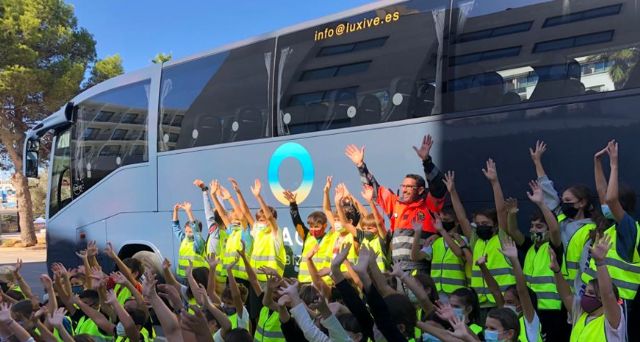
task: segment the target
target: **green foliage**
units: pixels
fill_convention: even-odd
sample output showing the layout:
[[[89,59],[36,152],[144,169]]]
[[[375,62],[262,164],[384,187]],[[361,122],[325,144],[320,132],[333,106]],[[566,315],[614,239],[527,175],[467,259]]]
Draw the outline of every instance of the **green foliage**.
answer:
[[[171,54],[167,54],[160,52],[162,53],[158,53],[151,61],[155,64],[162,64],[172,59],[172,55]]]
[[[31,194],[33,213],[35,217],[45,216],[46,204],[46,200],[48,177],[48,170],[46,169],[39,170],[39,175],[38,179],[29,179],[29,190]]]
[[[96,61],[91,70],[90,77],[86,84],[84,86],[85,89],[104,81],[124,73],[124,69],[122,65],[122,59],[119,54],[114,54],[116,55],[109,56],[103,59]]]

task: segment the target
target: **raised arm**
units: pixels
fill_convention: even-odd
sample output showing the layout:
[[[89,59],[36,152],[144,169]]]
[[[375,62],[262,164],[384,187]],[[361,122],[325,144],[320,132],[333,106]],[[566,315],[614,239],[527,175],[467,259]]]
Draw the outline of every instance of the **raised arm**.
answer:
[[[271,232],[275,236],[277,236],[279,228],[278,224],[276,219],[269,208],[261,194],[261,181],[258,179],[256,179],[253,186],[251,188],[252,193],[258,202],[265,218],[268,220],[272,228]]]
[[[508,198],[505,202],[505,209],[507,213],[507,222],[506,231],[507,235],[511,237],[519,247],[524,243],[525,238],[518,226],[517,213],[519,212],[517,199],[513,198]]]
[[[381,214],[374,200],[374,190],[372,186],[364,184],[361,194],[362,196],[370,207],[375,218],[378,235],[382,240],[386,239],[387,231],[385,227],[384,219]]]
[[[57,329],[60,336],[63,342],[74,342],[75,340],[65,328],[63,322],[67,313],[67,311],[63,308],[59,308],[54,311],[49,313],[49,315],[47,318],[50,324]]]
[[[267,282],[266,289],[262,301],[262,305],[267,307],[271,310],[274,311],[278,310],[278,305],[273,300],[273,294],[278,287],[281,279],[275,275],[269,274],[267,276]]]
[[[4,340],[9,341],[11,337],[15,338],[17,341],[24,342],[33,341],[31,336],[22,326],[22,325],[13,319],[11,313],[11,307],[8,303],[0,303],[0,323],[3,327],[0,330],[0,336]],[[11,332],[11,335],[4,335],[5,330]]]
[[[418,223],[414,223],[413,226],[414,231],[412,244],[411,255],[411,260],[415,262],[426,259],[430,256],[423,252],[422,251],[421,239],[422,229],[422,223],[420,222]]]
[[[203,202],[203,206],[205,214],[205,217],[208,229],[216,225],[215,216],[216,211],[208,195],[208,191],[209,189],[202,180],[197,179],[192,183],[201,191]]]
[[[612,281],[609,273],[607,267],[605,260],[607,253],[611,247],[611,242],[608,235],[599,236],[596,242],[590,250],[593,258],[594,258],[597,269],[597,274],[600,296],[604,310],[604,314],[610,325],[615,329],[619,328],[621,317],[621,310],[616,297],[613,291]]]
[[[334,231],[335,229],[334,225],[335,219],[331,207],[330,192],[332,184],[332,176],[327,176],[324,188],[323,189],[323,211],[327,217],[328,221],[331,226],[331,230]]]
[[[14,278],[18,284],[19,287],[25,297],[31,301],[33,307],[39,307],[39,300],[33,295],[31,287],[29,285],[22,276],[20,272],[23,263],[21,259],[17,259],[13,273]]]
[[[619,171],[618,162],[618,143],[613,140],[609,142],[606,150],[609,155],[610,161],[610,178],[605,197],[606,202],[610,209],[617,223],[620,223],[623,219],[625,215],[625,211],[622,206],[619,200],[619,179],[618,175]]]
[[[242,209],[245,218],[251,227],[253,227],[254,223],[254,219],[243,195],[238,184],[236,180],[232,178],[228,178],[229,181],[232,185],[233,190],[235,191],[238,199],[239,205]]]
[[[237,313],[239,318],[242,319],[243,310],[244,306],[239,287],[236,281],[232,271],[234,266],[239,262],[239,257],[236,257],[234,261],[226,266],[228,284],[232,297],[233,302]]]
[[[429,193],[435,198],[441,199],[446,195],[447,189],[442,182],[444,175],[435,165],[430,155],[430,151],[434,142],[430,134],[423,137],[420,147],[413,146],[414,150],[422,162],[425,176],[428,186]]]
[[[222,337],[225,338],[227,333],[232,330],[232,326],[228,316],[209,301],[207,300],[205,304],[206,309],[213,315],[215,320],[219,323]]]
[[[131,342],[135,342],[139,341],[140,337],[140,333],[131,317],[118,301],[116,295],[113,290],[108,290],[106,304],[111,305],[117,316],[120,321],[124,327],[126,334],[128,338]]]
[[[260,296],[263,292],[259,282],[257,278],[256,272],[250,264],[249,260],[246,254],[246,249],[244,241],[241,241],[242,249],[237,251],[239,257],[242,258],[248,276],[248,280],[256,296]]]
[[[486,163],[486,168],[482,169],[485,176],[489,181],[491,185],[493,191],[496,211],[497,212],[498,222],[499,229],[505,230],[507,226],[507,213],[505,205],[504,197],[501,186],[499,180],[496,166],[495,162],[490,158]]]
[[[518,251],[514,242],[514,241],[507,237],[500,243],[502,244],[501,253],[511,262],[514,275],[516,279],[516,288],[524,316],[528,322],[532,323],[535,315],[535,309],[531,300],[522,268],[518,258]]]
[[[493,295],[496,303],[498,307],[502,307],[504,304],[504,298],[497,282],[493,276],[490,272],[486,265],[487,259],[487,255],[484,255],[477,260],[476,263],[481,270],[482,276],[486,283],[487,287],[492,295]]]
[[[529,148],[530,156],[534,164],[537,178],[543,192],[545,204],[553,211],[560,205],[560,199],[556,190],[553,185],[553,183],[548,177],[542,165],[542,155],[546,152],[547,146],[543,141],[537,140],[535,148]]]
[[[365,146],[359,147],[353,144],[347,146],[345,150],[345,154],[353,163],[357,168],[361,178],[361,182],[364,184],[368,184],[374,188],[374,194],[378,193],[379,184],[373,175],[369,171],[364,161],[365,150]]]
[[[214,206],[220,217],[226,227],[230,227],[231,223],[226,211],[224,207],[218,198],[218,194],[220,189],[220,186],[218,180],[214,180],[210,182],[210,197],[213,202]]]
[[[313,260],[313,256],[317,253],[319,249],[319,245],[316,245],[307,255],[303,255],[303,259],[302,262],[306,262],[310,276],[312,280],[313,285],[321,292],[325,295],[327,294],[331,295],[331,290],[327,284],[323,280]],[[338,270],[341,276],[343,276],[339,269]]]
[[[220,262],[220,260],[215,253],[214,253],[207,256],[207,262],[209,266],[209,273],[206,290],[209,297],[214,303],[219,304],[221,303],[221,299],[219,297],[217,293],[217,288],[216,271]]]
[[[128,289],[132,296],[134,298],[139,309],[148,313],[148,308],[142,295],[134,285],[120,272],[113,272],[110,276],[115,282],[115,283],[125,287]]]
[[[356,229],[352,222],[348,221],[344,212],[344,209],[342,201],[345,195],[345,188],[343,182],[336,187],[335,192],[335,196],[334,200],[340,221],[343,227],[345,227],[350,234],[356,237]]]
[[[546,150],[547,146],[544,141],[538,140],[536,143],[535,148],[529,148],[530,155],[534,164],[536,175],[539,178],[547,175],[545,171],[541,160],[542,156]]]
[[[434,225],[436,230],[443,238],[447,245],[456,256],[461,258],[465,257],[461,247],[458,245],[457,241],[454,240],[452,236],[448,231],[444,229],[440,215],[436,212],[434,219]],[[414,236],[415,238],[415,233]]]
[[[429,315],[436,310],[435,309],[434,303],[431,302],[427,293],[421,285],[417,282],[415,278],[411,276],[407,273],[403,271],[399,264],[393,265],[393,272],[389,275],[399,278],[407,287],[410,291],[414,293],[426,315]]]
[[[89,276],[91,271],[91,267],[88,260],[87,252],[86,250],[82,250],[75,253],[81,259],[85,272],[85,276],[84,289],[88,289],[92,288],[92,281],[90,276]]]
[[[291,218],[295,228],[302,241],[304,241],[309,230],[304,223],[300,215],[297,204],[296,200],[297,194],[294,193],[288,190],[283,191],[283,195],[289,203],[290,213]]]
[[[75,294],[72,298],[73,303],[82,310],[85,315],[89,318],[103,331],[108,335],[113,335],[115,325],[109,321],[110,320],[106,317],[99,311],[86,304]]]
[[[549,230],[549,236],[551,244],[558,249],[561,245],[561,237],[559,225],[557,220],[555,216],[551,210],[545,204],[542,190],[537,181],[531,181],[529,185],[531,189],[531,192],[527,192],[527,195],[532,202],[540,209],[543,214],[544,218]]]
[[[450,194],[452,205],[458,221],[462,230],[464,236],[470,241],[472,237],[473,233],[470,222],[467,217],[465,209],[457,192],[455,184],[455,171],[449,171],[444,175],[444,179],[443,181],[446,187]]]
[[[558,263],[557,257],[553,249],[549,247],[550,263],[550,268],[554,274],[554,280],[556,284],[556,287],[563,304],[570,315],[572,313],[574,296],[572,292],[571,287],[562,274],[561,269]]]
[[[158,295],[156,291],[156,287],[157,281],[154,274],[148,271],[143,282],[143,294],[149,301],[161,325],[164,335],[168,341],[182,341],[183,339],[180,324],[176,316]]]
[[[48,312],[54,312],[58,307],[56,292],[55,292],[52,279],[46,274],[40,274],[40,280],[46,292],[49,296],[47,306]]]
[[[111,243],[112,242],[107,242],[105,247],[104,252],[110,259],[114,261],[118,269],[126,278],[131,284],[136,284],[137,280],[133,275],[131,271],[118,256],[115,252]]]
[[[606,180],[602,165],[602,158],[607,152],[607,147],[594,154],[594,175],[596,188],[598,195],[600,205],[601,204],[606,204],[607,180]]]

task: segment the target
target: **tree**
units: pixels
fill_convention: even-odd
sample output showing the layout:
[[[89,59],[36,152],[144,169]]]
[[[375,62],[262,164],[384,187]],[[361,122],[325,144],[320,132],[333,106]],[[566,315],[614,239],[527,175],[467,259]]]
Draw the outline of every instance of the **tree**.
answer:
[[[46,200],[48,180],[48,170],[46,169],[39,170],[39,175],[38,179],[29,179],[29,189],[32,200],[32,205],[33,213],[34,217],[40,217],[45,215],[46,211]]]
[[[12,181],[18,201],[22,242],[26,246],[31,246],[37,243],[33,225],[32,201],[26,177],[21,173],[23,165],[22,150],[24,143],[24,132],[38,121],[60,107],[79,91],[81,83],[88,65],[95,60],[95,42],[92,36],[86,29],[78,27],[73,7],[60,0],[0,0],[0,149],[5,151],[13,165]]]
[[[122,59],[119,54],[114,54],[116,55],[108,56],[103,59],[96,61],[91,70],[89,79],[86,83],[83,88],[86,89],[90,88],[92,86],[114,77],[120,75],[124,73],[124,69],[122,65]]]
[[[640,49],[633,47],[631,48],[627,48],[593,56],[586,60],[590,62],[598,62],[602,61],[611,63],[611,66],[609,70],[609,74],[613,83],[614,83],[615,89],[619,89],[623,88],[636,64],[640,58]]]
[[[162,53],[158,53],[151,61],[155,64],[162,64],[172,59],[172,54],[167,54],[160,52]]]

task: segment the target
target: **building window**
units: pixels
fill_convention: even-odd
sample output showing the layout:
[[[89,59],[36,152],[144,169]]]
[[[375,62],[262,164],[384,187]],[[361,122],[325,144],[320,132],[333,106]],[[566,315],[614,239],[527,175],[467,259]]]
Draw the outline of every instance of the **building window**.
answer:
[[[456,42],[461,43],[502,36],[516,33],[525,32],[530,30],[533,23],[532,21],[525,22],[509,25],[478,31],[466,33],[459,35]]]
[[[111,137],[111,140],[124,140],[125,137],[128,131],[124,129],[115,129]]]
[[[304,71],[300,77],[300,81],[305,81],[322,79],[340,76],[346,76],[363,72],[367,71],[372,61],[365,61],[363,62],[354,63],[343,65],[333,66],[329,67]]]
[[[94,121],[101,122],[109,122],[115,113],[114,112],[106,111],[100,111],[96,117],[95,117]]]
[[[450,65],[453,66],[461,65],[502,58],[518,56],[520,54],[521,46],[515,46],[506,48],[480,52],[456,56],[450,58]]]
[[[362,51],[375,48],[382,47],[385,43],[389,37],[382,37],[363,41],[345,44],[336,45],[324,47],[320,49],[317,55],[318,57],[335,55],[354,52],[355,51]]]
[[[599,32],[594,33],[570,37],[536,43],[533,49],[533,53],[539,53],[564,49],[607,42],[612,41],[615,30],[611,30],[607,31]]]
[[[580,21],[598,18],[602,17],[615,15],[619,14],[622,6],[622,4],[616,4],[614,5],[606,6],[592,9],[549,18],[546,19],[542,27],[548,27],[562,25]]]

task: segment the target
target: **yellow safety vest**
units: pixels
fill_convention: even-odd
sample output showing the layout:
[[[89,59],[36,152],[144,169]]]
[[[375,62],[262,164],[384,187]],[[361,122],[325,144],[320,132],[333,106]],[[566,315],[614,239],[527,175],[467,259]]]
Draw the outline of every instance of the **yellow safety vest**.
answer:
[[[520,342],[541,342],[543,341],[541,335],[541,323],[538,327],[537,337],[535,341],[531,341],[529,340],[527,335],[525,321],[525,317],[521,316],[519,319],[520,328],[520,332],[518,340]]]
[[[140,336],[139,340],[144,342],[153,341],[150,338],[148,330],[146,328],[142,327],[140,330]],[[126,336],[117,336],[115,340],[115,342],[126,342],[130,341],[130,338]]]
[[[279,250],[276,250],[275,241],[271,229],[277,229],[277,227],[272,227],[266,229],[258,230],[254,239],[253,248],[250,259],[250,265],[256,270],[259,268],[264,266],[272,268],[276,270],[281,277],[284,273],[284,269],[286,257],[284,246],[284,244],[280,244]],[[257,279],[263,282],[267,281],[267,276],[262,273],[257,273]]]
[[[605,318],[604,313],[588,322],[586,321],[588,316],[587,312],[583,312],[571,331],[570,342],[579,342],[602,341],[606,341],[605,326]]]
[[[221,260],[223,265],[227,265],[233,263],[238,256],[237,251],[242,249],[242,239],[243,229],[238,229],[232,231],[228,236],[224,245],[222,249],[223,252]],[[245,266],[244,262],[241,257],[238,262],[232,270],[233,276],[238,279],[248,280],[248,275]],[[250,255],[250,251],[246,251],[247,254]],[[226,276],[226,269],[224,269],[225,274]]]
[[[500,291],[504,292],[508,286],[515,284],[512,267],[506,258],[500,253],[501,244],[497,233],[487,241],[480,239],[477,240],[473,249],[473,260],[471,286],[478,293],[479,304],[488,307],[495,306],[495,299],[491,294],[482,276],[480,268],[476,265],[476,261],[483,255],[487,255],[487,261],[486,265],[490,272],[500,287]]]
[[[526,278],[527,284],[537,295],[538,302],[537,309],[542,310],[561,310],[562,303],[555,284],[553,271],[549,268],[550,256],[549,250],[551,247],[550,242],[545,242],[536,250],[535,246],[531,246],[527,252],[524,262],[523,272]]]
[[[362,245],[370,249],[377,254],[376,259],[376,263],[381,271],[384,272],[387,270],[387,266],[385,250],[382,246],[381,238],[377,234],[373,239],[369,240],[365,238],[362,242]]]
[[[640,256],[638,255],[637,248],[634,248],[634,254],[633,259],[637,263],[629,263],[623,260],[618,254],[616,249],[617,239],[616,240],[617,233],[614,225],[606,230],[604,234],[609,235],[612,246],[609,250],[606,256],[605,261],[608,271],[613,282],[618,288],[620,297],[626,300],[634,300],[640,283]],[[592,279],[597,277],[595,260],[591,257],[589,269],[582,273],[581,280],[586,284]],[[640,230],[636,235],[636,246],[638,245],[640,237]]]
[[[263,307],[261,309],[257,326],[254,336],[254,341],[263,342],[285,342],[284,334],[282,333],[280,320],[279,319],[279,313],[276,311],[270,312],[269,307]]]
[[[566,247],[566,251],[562,266],[562,270],[566,280],[572,283],[575,279],[581,265],[579,265],[581,256],[585,245],[589,239],[589,232],[597,226],[593,223],[588,223],[577,230],[571,237]],[[558,222],[561,222],[566,219],[566,215],[562,214],[557,216]]]
[[[444,238],[438,236],[432,244],[432,251],[433,249],[431,264],[431,277],[435,283],[437,291],[449,295],[456,290],[466,286],[466,278],[463,258],[456,256],[451,249],[445,246]]]
[[[328,232],[320,241],[319,249],[318,250],[312,259],[317,269],[319,270],[330,267],[332,254],[333,243],[335,240],[335,236],[333,232]],[[312,281],[306,260],[301,260],[299,266],[298,281],[301,283],[311,283]],[[309,234],[306,235],[306,236],[302,253],[303,258],[318,244],[318,240]],[[328,282],[330,286],[332,283],[330,276],[326,276],[322,279]]]
[[[215,251],[209,250],[210,240],[212,238],[212,234],[208,235],[206,244],[205,253],[207,257],[215,253],[217,254],[217,257],[221,258],[221,262],[224,255],[224,251],[223,249],[228,237],[227,232],[223,229],[219,228],[219,239]],[[216,281],[222,284],[226,283],[226,279],[227,277],[226,273],[226,269],[223,262],[217,265],[215,272],[216,272]],[[242,260],[239,261],[242,262]]]
[[[354,240],[355,242],[353,235],[349,233],[345,233],[343,234],[336,232],[334,240],[333,245],[331,259],[335,258],[338,254],[333,252],[334,251],[339,252],[346,243],[351,243],[351,247],[347,255],[347,260],[354,264],[357,262],[357,255]],[[343,263],[340,268],[343,273],[347,272],[347,267],[345,263]]]
[[[114,339],[112,338],[114,337],[105,335],[100,332],[99,328],[95,322],[86,316],[82,316],[78,322],[74,331],[74,335],[86,334],[91,336],[110,341]]]
[[[181,243],[179,250],[178,263],[176,271],[177,275],[184,278],[186,277],[186,270],[189,265],[189,260],[192,260],[193,268],[204,267],[209,267],[208,264],[202,255],[197,253],[193,251],[194,241],[187,238],[184,238]]]

